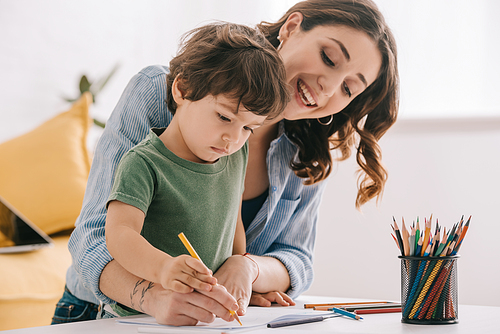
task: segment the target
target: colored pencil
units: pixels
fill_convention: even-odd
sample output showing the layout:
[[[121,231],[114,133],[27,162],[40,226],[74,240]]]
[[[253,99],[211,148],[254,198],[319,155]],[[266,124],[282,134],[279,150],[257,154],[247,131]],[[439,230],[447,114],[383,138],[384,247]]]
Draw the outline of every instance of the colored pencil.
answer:
[[[352,312],[359,310],[370,309],[375,309],[394,308],[401,307],[401,303],[389,303],[385,304],[375,304],[367,305],[353,306],[341,307],[337,307],[347,311]]]
[[[356,320],[360,320],[363,319],[363,318],[356,314],[346,311],[342,309],[336,308],[335,307],[331,309],[336,313],[341,314],[341,315],[349,317]]]
[[[391,233],[391,235],[396,243],[396,244],[399,249],[399,245],[397,240],[395,236]]]
[[[412,257],[403,261],[402,274],[407,276],[403,279],[408,285],[404,285],[403,303],[399,311],[402,312],[403,319],[416,319],[424,321],[431,320],[455,320],[457,315],[456,294],[456,287],[450,287],[455,282],[456,270],[455,264],[457,259],[447,257],[456,255],[461,246],[469,228],[471,217],[464,223],[463,215],[459,222],[454,223],[450,229],[440,225],[437,218],[435,228],[432,227],[432,214],[428,220],[424,218],[425,224],[424,229],[420,230],[419,219],[411,225],[405,226],[403,216],[400,230],[394,217],[393,218],[394,225],[393,229],[395,233],[391,235],[400,250],[403,257],[408,256]],[[369,305],[358,308],[354,307],[338,307],[345,310],[363,314],[388,312],[392,311],[397,312],[398,307],[390,307],[389,305],[374,307]],[[397,239],[399,233],[401,240]]]
[[[409,248],[410,246],[409,254],[410,256],[414,256],[415,252],[415,234],[416,232],[414,227],[412,227],[411,232],[411,234],[409,240]]]
[[[435,253],[440,242],[440,228],[436,228],[436,232],[434,237],[433,242],[431,249],[430,256],[434,256]]]
[[[401,228],[403,241],[404,251],[405,256],[410,256],[410,251],[409,240],[409,234],[406,228],[405,223],[403,218]]]
[[[405,256],[404,251],[403,240],[402,242],[401,234],[399,230],[399,228],[394,217],[393,216],[394,225],[394,229],[401,253],[402,256]]]
[[[419,255],[421,251],[423,240],[423,238],[419,238],[419,239],[416,250],[415,249],[415,254],[413,255],[418,256],[419,256]]]
[[[347,302],[327,303],[312,303],[304,304],[304,308],[313,308],[321,306],[326,306],[335,307],[342,306],[355,305],[376,304],[385,304],[390,303],[387,301],[365,301],[361,302]]]
[[[367,314],[386,313],[397,313],[402,311],[402,309],[401,307],[397,307],[395,308],[387,308],[371,309],[367,309],[355,310],[354,313],[357,314]]]
[[[454,255],[453,253],[455,253],[456,254],[460,248],[463,240],[468,230],[471,217],[472,216],[470,216],[464,227],[459,239],[458,240],[457,245],[452,253],[452,255]]]
[[[417,247],[420,237],[420,231],[419,218],[417,215],[417,223],[415,237],[415,249],[416,251]],[[417,254],[415,251],[415,255]]]
[[[425,227],[423,244],[422,245],[421,256],[423,256],[429,242],[430,228],[430,219],[428,222],[426,219],[425,223]]]
[[[352,312],[356,310],[364,309],[385,308],[390,308],[399,307],[402,305],[399,303],[380,303],[378,304],[374,303],[373,304],[369,304],[347,305],[341,305],[335,306],[335,307],[343,309],[347,311]],[[331,306],[317,306],[313,307],[314,310],[321,311],[332,311],[332,310],[334,306],[329,305]]]
[[[178,236],[192,257],[197,259],[198,260],[203,263],[203,262],[194,249],[188,240],[185,236],[183,232],[181,232]],[[242,324],[236,312],[232,310],[228,310],[238,322],[242,327]]]

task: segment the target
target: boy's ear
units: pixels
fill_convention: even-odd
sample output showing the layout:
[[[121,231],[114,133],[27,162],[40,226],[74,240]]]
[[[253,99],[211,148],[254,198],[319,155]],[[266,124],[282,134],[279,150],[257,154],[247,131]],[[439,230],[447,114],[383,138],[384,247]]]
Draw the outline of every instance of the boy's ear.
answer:
[[[171,87],[172,92],[172,96],[174,100],[178,106],[182,104],[184,100],[184,97],[185,93],[179,86],[180,81],[182,80],[178,74],[177,76],[172,84],[172,89]]]
[[[303,20],[303,16],[302,13],[298,12],[292,12],[287,19],[280,29],[279,34],[281,41],[284,42],[292,34],[299,29],[301,24]]]

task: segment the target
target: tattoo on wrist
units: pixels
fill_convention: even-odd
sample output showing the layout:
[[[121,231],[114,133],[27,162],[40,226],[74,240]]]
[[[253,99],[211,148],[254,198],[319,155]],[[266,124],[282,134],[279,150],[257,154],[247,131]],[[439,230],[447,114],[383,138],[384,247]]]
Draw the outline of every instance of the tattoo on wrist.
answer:
[[[155,283],[144,280],[146,279],[141,279],[135,283],[134,287],[131,293],[130,292],[130,297],[131,307],[141,312],[145,313],[144,308],[143,310],[144,299],[146,292],[154,287]],[[134,297],[138,295],[140,291],[139,301],[138,305],[135,305],[134,301]],[[140,286],[147,281],[148,284],[140,290],[139,287]]]
[[[139,307],[141,312],[145,313],[142,306],[144,302],[144,297],[147,291],[153,288],[154,287],[154,283],[153,282],[149,282],[147,286],[148,287],[143,288],[140,300],[139,301]]]
[[[132,291],[130,294],[130,298],[131,306],[133,309],[136,309],[136,307],[134,303],[134,296],[137,294],[139,285],[141,285],[146,280],[142,279],[136,282]]]

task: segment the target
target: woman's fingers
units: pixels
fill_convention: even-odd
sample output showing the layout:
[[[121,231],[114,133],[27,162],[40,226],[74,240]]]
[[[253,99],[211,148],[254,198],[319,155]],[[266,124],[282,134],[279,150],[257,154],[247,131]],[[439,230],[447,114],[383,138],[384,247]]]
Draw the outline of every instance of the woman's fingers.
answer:
[[[263,297],[263,295],[259,293],[252,293],[252,295],[250,301],[250,305],[254,306],[267,307],[271,306],[271,301]]]
[[[215,319],[215,314],[207,310],[204,306],[204,301],[207,297],[195,292],[187,294],[182,294],[169,290],[164,290],[156,299],[157,303],[156,307],[155,318],[158,323],[167,325],[182,326],[196,325],[200,321],[210,323]]]
[[[209,298],[203,301],[203,307],[207,310],[209,310],[215,314],[219,317],[226,321],[230,321],[234,320],[229,311],[238,311],[239,306],[235,298],[228,292],[224,286],[218,285],[214,285],[211,291],[195,291]]]
[[[294,306],[295,302],[288,295],[284,293],[279,291],[274,291],[276,292],[271,292],[263,294],[253,292],[251,298],[250,305],[265,307],[270,307],[273,302],[278,304],[282,306],[290,306],[290,305]]]

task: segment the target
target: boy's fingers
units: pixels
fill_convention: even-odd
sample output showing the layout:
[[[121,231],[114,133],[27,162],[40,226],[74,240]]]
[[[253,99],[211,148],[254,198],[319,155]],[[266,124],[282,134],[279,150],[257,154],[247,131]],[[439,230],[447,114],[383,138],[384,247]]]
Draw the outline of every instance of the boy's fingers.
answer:
[[[243,316],[246,314],[246,304],[244,300],[240,299],[237,302],[239,306],[238,311],[237,310],[238,315]]]
[[[208,275],[201,274],[197,272],[193,275],[201,281],[212,285],[216,285],[217,284],[217,280],[215,277]]]
[[[185,262],[189,267],[202,274],[209,275],[211,276],[213,272],[200,261],[196,259],[191,257],[187,257],[185,261]]]
[[[187,285],[180,281],[175,280],[171,282],[170,287],[164,287],[164,288],[173,290],[174,291],[180,293],[189,293],[193,291],[194,290],[193,287],[191,287]]]
[[[214,285],[209,283],[204,282],[197,277],[195,277],[191,275],[193,273],[185,273],[182,279],[183,282],[189,286],[197,290],[207,291],[211,291]]]

